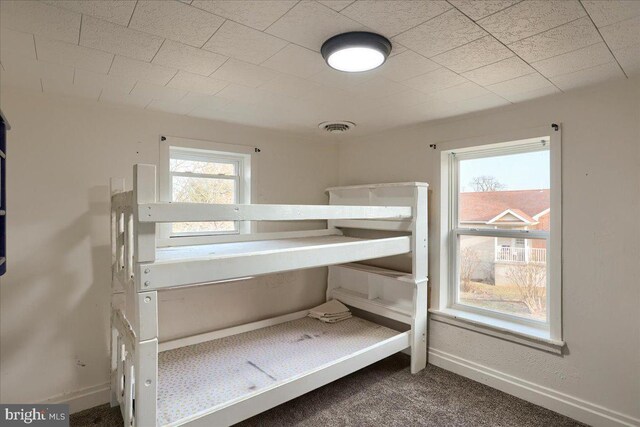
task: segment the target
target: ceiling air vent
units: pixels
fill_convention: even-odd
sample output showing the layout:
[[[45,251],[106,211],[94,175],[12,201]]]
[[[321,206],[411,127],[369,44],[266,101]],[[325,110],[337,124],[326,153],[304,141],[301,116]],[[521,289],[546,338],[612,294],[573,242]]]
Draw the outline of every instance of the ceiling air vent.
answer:
[[[333,121],[331,122],[324,122],[319,124],[318,127],[323,130],[332,133],[343,133],[348,131],[356,126],[355,123],[346,121]]]

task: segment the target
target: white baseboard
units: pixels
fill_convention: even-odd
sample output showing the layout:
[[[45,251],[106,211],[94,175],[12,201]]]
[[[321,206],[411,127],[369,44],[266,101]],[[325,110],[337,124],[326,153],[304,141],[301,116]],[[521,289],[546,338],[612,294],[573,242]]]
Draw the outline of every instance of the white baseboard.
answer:
[[[429,363],[484,384],[569,417],[592,426],[603,427],[635,427],[640,426],[640,419],[629,416],[534,383],[529,382],[442,351],[431,348],[429,352]]]
[[[78,390],[73,392],[60,394],[49,398],[39,403],[48,404],[69,404],[69,413],[74,413],[97,406],[110,402],[110,383],[105,383]]]

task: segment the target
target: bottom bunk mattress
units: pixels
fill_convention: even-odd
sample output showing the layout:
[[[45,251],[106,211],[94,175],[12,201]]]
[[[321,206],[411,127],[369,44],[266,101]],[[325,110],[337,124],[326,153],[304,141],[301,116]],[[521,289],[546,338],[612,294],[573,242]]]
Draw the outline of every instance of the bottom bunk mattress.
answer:
[[[402,333],[356,317],[334,324],[326,324],[318,320],[305,317],[280,324],[189,346],[161,352],[158,357],[158,394],[157,409],[158,425],[172,424],[190,416],[211,410],[217,406],[238,398],[257,393],[261,390],[322,367],[346,356],[368,348]]]

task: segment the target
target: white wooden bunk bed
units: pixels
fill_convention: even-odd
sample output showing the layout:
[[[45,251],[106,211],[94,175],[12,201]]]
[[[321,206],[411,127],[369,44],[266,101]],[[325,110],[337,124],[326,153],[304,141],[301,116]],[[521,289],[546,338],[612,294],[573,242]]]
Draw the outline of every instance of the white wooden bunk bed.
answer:
[[[411,356],[411,372],[416,373],[426,366],[427,292],[427,183],[386,184],[329,188],[330,205],[214,205],[159,202],[156,196],[156,174],[154,165],[135,165],[133,191],[124,191],[124,179],[111,179],[111,198],[113,278],[112,319],[112,406],[120,405],[125,426],[221,426],[234,424],[335,380],[400,351],[408,351]],[[327,324],[307,317],[307,310],[239,326],[166,342],[158,342],[158,292],[165,289],[198,284],[216,286],[212,282],[329,265],[327,299],[337,299],[350,306],[407,325],[399,331],[356,317],[334,324]],[[244,221],[314,220],[328,220],[328,228],[323,230],[226,236],[221,243],[178,247],[156,247],[156,224],[170,222],[226,220]],[[403,273],[354,263],[361,261],[410,253],[411,273]],[[383,232],[383,237],[367,238],[349,237],[342,231],[351,229]]]

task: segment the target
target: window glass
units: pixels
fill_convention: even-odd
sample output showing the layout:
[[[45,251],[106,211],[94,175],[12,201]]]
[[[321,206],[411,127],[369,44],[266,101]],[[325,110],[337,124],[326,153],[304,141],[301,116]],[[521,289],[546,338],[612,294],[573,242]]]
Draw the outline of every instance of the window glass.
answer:
[[[534,217],[550,207],[550,159],[548,150],[523,153],[459,160],[459,206],[458,218],[460,227],[475,228],[490,228],[523,229],[533,227],[539,223]]]
[[[188,150],[171,149],[170,167],[171,183],[171,200],[175,202],[192,203],[231,204],[238,203],[240,179],[238,161],[217,157],[212,153]],[[233,221],[212,221],[210,222],[194,222],[172,223],[171,228],[172,235],[233,233],[238,231],[238,224]]]
[[[171,172],[181,172],[203,174],[224,175],[228,175],[232,176],[237,175],[237,166],[234,162],[226,163],[213,162],[199,161],[175,158],[170,158],[170,168]]]
[[[513,246],[509,244],[512,239],[505,239],[509,241],[505,244],[504,239],[495,237],[460,235],[459,240],[459,252],[457,302],[463,305],[546,322],[547,314],[547,286],[546,239],[527,239],[526,246]]]
[[[458,184],[456,230],[457,247],[456,260],[455,304],[478,311],[500,313],[525,319],[547,322],[547,247],[550,228],[550,152],[541,145],[530,148],[517,148],[498,152],[479,149],[474,153],[456,159]],[[528,232],[537,232],[536,238],[527,237]]]

